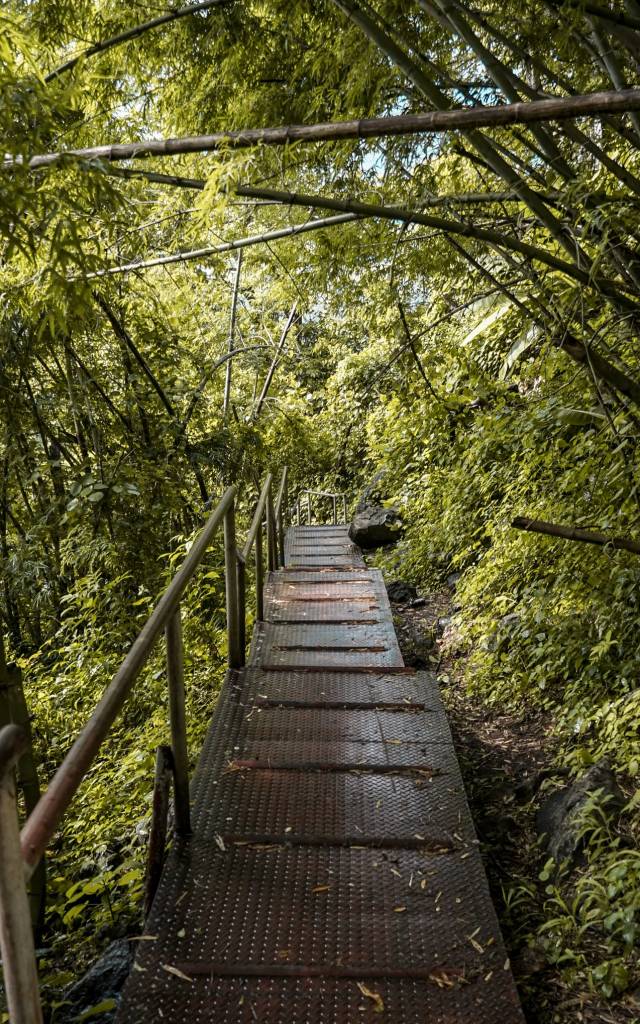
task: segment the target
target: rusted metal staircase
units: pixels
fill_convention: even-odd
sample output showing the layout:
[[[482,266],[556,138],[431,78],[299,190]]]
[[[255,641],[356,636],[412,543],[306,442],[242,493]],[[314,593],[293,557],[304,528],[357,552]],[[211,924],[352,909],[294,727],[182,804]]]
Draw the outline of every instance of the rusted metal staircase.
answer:
[[[347,1024],[385,1020],[398,1024],[522,1024],[522,1015],[488,888],[450,734],[434,677],[404,667],[381,574],[368,568],[337,517],[344,496],[305,491],[297,503],[297,524],[285,533],[286,469],[275,496],[271,473],[264,482],[244,546],[236,542],[236,487],[225,492],[89,718],[19,833],[14,768],[24,752],[27,736],[14,724],[0,730],[0,948],[11,1024],[42,1024],[36,961],[25,880],[32,876],[156,644],[166,638],[170,746],[159,749],[149,875],[155,896],[118,1014],[119,1024],[165,1021],[175,1024]],[[180,602],[219,529],[223,528],[229,669],[194,776],[189,784]],[[249,660],[245,665],[246,577],[250,557],[255,561],[255,621]],[[174,837],[156,892],[166,820],[169,778],[174,786]],[[313,526],[312,502],[329,503],[332,525]]]
[[[119,1024],[145,1024],[152,1020],[225,1024],[332,1024],[386,1020],[399,1024],[517,1024],[523,1017],[489,893],[448,727],[433,676],[404,669],[380,572],[366,568],[344,525],[292,527],[286,535],[285,568],[267,575],[263,622],[256,628],[248,667],[230,674],[217,705],[193,783],[192,838],[176,841],[169,856],[119,1012]]]

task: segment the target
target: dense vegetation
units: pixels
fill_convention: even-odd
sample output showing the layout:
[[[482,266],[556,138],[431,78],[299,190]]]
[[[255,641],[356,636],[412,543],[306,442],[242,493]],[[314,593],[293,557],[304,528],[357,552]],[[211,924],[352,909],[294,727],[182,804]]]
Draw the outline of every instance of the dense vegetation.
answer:
[[[612,6],[538,0],[528,6],[443,0],[241,0],[215,3],[92,55],[87,48],[164,12],[151,2],[6,0],[0,13],[0,113],[7,166],[0,175],[2,327],[0,373],[0,611],[8,652],[23,668],[43,782],[54,770],[198,528],[207,502],[236,480],[249,513],[263,471],[289,464],[294,484],[335,486],[352,492],[383,468],[388,499],[400,504],[406,528],[397,569],[427,589],[459,570],[457,628],[468,684],[485,703],[549,713],[557,759],[574,773],[607,756],[631,796],[640,771],[638,555],[520,533],[509,526],[516,514],[638,538],[640,401],[639,300],[640,119],[634,114],[488,130],[202,152],[121,163],[68,156],[37,172],[27,166],[32,155],[95,145],[245,128],[382,116],[625,88],[639,82],[640,9],[634,0]],[[102,942],[137,920],[154,747],[167,735],[161,654],[145,673],[108,748],[92,771],[52,851],[42,972],[51,1002]],[[565,881],[540,859],[541,878],[515,879],[505,901],[519,916],[517,942],[536,944],[570,990],[597,992],[622,1012],[638,982],[637,937],[640,900],[637,799],[631,799],[619,824],[612,827],[594,802],[585,865]],[[191,745],[195,754],[224,670],[224,621],[220,550],[214,549],[190,599],[187,631]],[[105,270],[305,223],[312,203],[242,196],[239,185],[403,208],[403,218],[368,217],[245,248],[242,256],[213,254],[109,275]],[[231,332],[238,355],[224,362]]]

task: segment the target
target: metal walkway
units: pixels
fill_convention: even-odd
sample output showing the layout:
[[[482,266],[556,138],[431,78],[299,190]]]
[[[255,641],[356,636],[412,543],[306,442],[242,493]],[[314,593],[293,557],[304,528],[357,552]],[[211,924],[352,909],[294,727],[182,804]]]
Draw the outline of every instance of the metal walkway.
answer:
[[[222,1024],[375,1024],[522,1024],[521,1010],[488,889],[448,727],[433,676],[404,669],[380,572],[367,569],[343,526],[290,528],[286,542],[286,569],[269,574],[265,595],[265,622],[257,628],[250,665],[228,677],[216,708],[192,787],[194,837],[173,844],[118,1015],[119,1024],[147,1024],[152,1021]]]

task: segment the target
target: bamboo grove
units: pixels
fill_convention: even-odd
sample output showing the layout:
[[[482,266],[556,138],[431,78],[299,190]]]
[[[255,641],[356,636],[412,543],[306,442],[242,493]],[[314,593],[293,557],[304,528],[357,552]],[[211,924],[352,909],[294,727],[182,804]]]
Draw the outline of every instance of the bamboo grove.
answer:
[[[535,0],[530,5],[452,0],[211,0],[182,7],[116,0],[6,0],[0,11],[0,87],[3,146],[0,191],[2,325],[0,371],[0,610],[8,658],[20,661],[44,783],[128,642],[137,621],[223,487],[238,481],[248,504],[266,466],[289,465],[293,481],[353,492],[381,468],[405,521],[405,540],[389,566],[430,587],[461,571],[459,649],[470,658],[468,679],[488,706],[536,705],[555,719],[558,757],[573,770],[605,755],[629,781],[639,773],[637,685],[640,385],[640,3]],[[109,786],[97,784],[60,842],[48,888],[52,1002],[68,975],[67,935],[84,958],[95,950],[95,921],[108,938],[114,915],[130,921],[139,887],[139,852],[132,831],[145,783],[135,774],[154,744],[153,674],[148,695],[129,714],[108,771],[136,779],[123,808],[113,808]],[[636,919],[640,906],[640,864],[610,839],[595,850],[566,910],[566,890],[545,891],[538,877],[505,885],[527,922],[513,922],[514,945],[537,943],[562,985],[613,1000],[637,986]],[[222,655],[221,603],[199,595],[210,624],[194,644]],[[80,886],[88,836],[111,896]],[[219,679],[201,676],[191,696],[204,725]],[[532,982],[539,1019],[553,1020],[553,997]],[[514,634],[502,636],[500,623],[510,612],[519,618]],[[637,833],[635,804],[624,827]]]

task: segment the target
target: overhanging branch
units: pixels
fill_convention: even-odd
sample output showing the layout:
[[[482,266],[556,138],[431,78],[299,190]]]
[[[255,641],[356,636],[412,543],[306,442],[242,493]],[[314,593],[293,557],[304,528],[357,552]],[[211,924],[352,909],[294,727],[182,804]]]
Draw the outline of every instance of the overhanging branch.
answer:
[[[570,540],[579,541],[596,545],[627,550],[636,554],[640,554],[640,542],[624,537],[612,537],[597,531],[586,530],[574,527],[518,516],[512,521],[511,526],[515,528]]]
[[[202,0],[202,2],[184,7],[155,18],[95,44],[51,71],[46,75],[44,80],[48,83],[63,74],[71,70],[81,61],[106,51],[140,36],[147,32],[163,25],[215,6],[226,5],[234,0]]]
[[[251,236],[225,243],[196,250],[180,252],[143,261],[124,264],[87,274],[84,279],[92,279],[114,275],[193,260],[237,250],[263,243],[361,219],[358,214],[347,213],[338,216],[319,219],[257,235]]]
[[[627,89],[501,105],[456,108],[450,110],[339,122],[327,122],[311,125],[295,125],[222,132],[212,134],[168,139],[143,140],[133,143],[110,144],[35,155],[28,162],[29,169],[36,170],[55,165],[66,159],[120,161],[152,156],[170,156],[178,154],[247,148],[263,145],[282,146],[297,142],[318,142],[387,137],[398,135],[440,134],[453,130],[469,130],[479,128],[499,128],[514,125],[621,113],[640,110],[640,89]],[[5,170],[23,163],[19,158],[9,158],[1,164]]]

